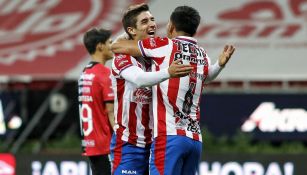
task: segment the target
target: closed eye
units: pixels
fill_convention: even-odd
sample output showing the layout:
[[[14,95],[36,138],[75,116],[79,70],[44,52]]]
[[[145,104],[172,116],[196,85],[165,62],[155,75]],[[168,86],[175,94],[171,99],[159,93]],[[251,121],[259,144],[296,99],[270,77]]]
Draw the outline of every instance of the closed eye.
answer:
[[[148,19],[143,19],[142,21],[141,19],[141,24],[146,24],[148,21]]]

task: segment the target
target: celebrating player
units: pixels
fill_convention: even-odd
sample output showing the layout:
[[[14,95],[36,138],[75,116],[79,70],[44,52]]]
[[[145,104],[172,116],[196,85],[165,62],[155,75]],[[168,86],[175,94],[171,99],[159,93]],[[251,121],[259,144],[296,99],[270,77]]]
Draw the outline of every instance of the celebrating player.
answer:
[[[200,16],[197,10],[191,7],[185,6],[178,6],[172,13],[167,28],[167,34],[169,38],[149,38],[141,40],[138,42],[134,41],[122,40],[112,44],[112,50],[116,53],[121,53],[130,54],[137,57],[142,56],[153,61],[152,70],[156,71],[167,68],[173,61],[182,60],[182,64],[188,64],[192,65],[194,69],[188,76],[180,78],[172,78],[163,82],[153,87],[153,97],[154,135],[154,140],[151,147],[150,174],[154,175],[158,174],[169,175],[194,175],[198,168],[201,155],[202,145],[202,137],[199,123],[200,117],[200,111],[199,106],[201,94],[205,83],[209,82],[216,77],[229,60],[235,49],[232,45],[226,45],[217,62],[211,66],[210,59],[204,49],[197,44],[197,40],[193,37],[197,30],[200,20]]]
[[[112,83],[115,94],[115,133],[112,138],[111,145],[111,151],[113,166],[112,172],[115,174],[122,174],[122,172],[132,172],[136,174],[148,174],[149,151],[152,140],[152,93],[152,89],[145,86],[151,86],[172,77],[187,76],[193,68],[191,66],[178,64],[180,60],[174,62],[170,67],[154,72],[150,72],[151,60],[147,60],[140,57],[137,59],[129,55],[121,54],[116,54],[112,66]],[[156,23],[146,4],[139,4],[130,7],[124,15],[122,21],[124,28],[130,39],[135,41],[149,37],[154,37],[156,30]]]

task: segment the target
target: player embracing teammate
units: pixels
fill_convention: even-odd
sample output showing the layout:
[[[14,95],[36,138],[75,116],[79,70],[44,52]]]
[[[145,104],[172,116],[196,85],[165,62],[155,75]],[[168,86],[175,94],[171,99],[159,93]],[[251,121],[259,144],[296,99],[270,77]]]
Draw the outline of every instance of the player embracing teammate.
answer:
[[[112,170],[113,174],[148,174],[150,150],[152,139],[153,118],[152,115],[152,89],[150,86],[155,85],[169,78],[184,76],[188,75],[193,68],[189,65],[178,64],[180,60],[174,61],[170,66],[158,71],[151,72],[151,60],[141,57],[136,58],[128,54],[120,54],[115,54],[112,65],[112,75],[111,73],[112,84],[115,94],[114,102],[115,132],[112,137],[111,146],[111,157],[113,166]],[[136,41],[143,39],[153,37],[156,31],[156,24],[154,18],[151,14],[146,4],[138,4],[128,8],[124,15],[122,20],[124,28],[131,41]]]
[[[167,28],[167,38],[155,37],[156,24],[147,4],[138,4],[128,8],[123,17],[122,22],[127,36],[118,38],[110,47],[115,54],[112,65],[111,77],[114,94],[114,131],[111,141],[110,149],[112,166],[112,174],[117,175],[121,174],[182,175],[194,175],[198,170],[202,148],[202,138],[200,126],[200,99],[205,84],[215,79],[229,60],[235,49],[232,45],[226,45],[216,63],[212,64],[206,51],[197,44],[197,40],[193,38],[200,22],[200,16],[197,10],[188,6],[179,6],[172,13]],[[99,45],[95,48],[99,50]]]
[[[210,59],[207,53],[202,47],[197,44],[197,40],[193,37],[197,30],[200,20],[200,16],[197,10],[188,6],[178,6],[172,13],[167,28],[167,37],[163,38],[155,37],[146,38],[138,41],[128,40],[119,40],[111,45],[114,53],[129,54],[137,58],[139,57],[152,62],[152,71],[154,72],[166,69],[175,61],[180,60],[182,65],[191,65],[193,68],[189,75],[179,78],[171,78],[153,86],[152,91],[152,98],[154,127],[153,130],[154,139],[151,148],[151,154],[149,162],[151,175],[161,174],[162,175],[166,174],[171,175],[194,175],[198,169],[202,147],[202,139],[200,127],[200,111],[199,107],[200,99],[205,83],[209,82],[215,78],[226,64],[231,57],[235,49],[232,45],[226,45],[223,50],[217,62],[211,65]]]

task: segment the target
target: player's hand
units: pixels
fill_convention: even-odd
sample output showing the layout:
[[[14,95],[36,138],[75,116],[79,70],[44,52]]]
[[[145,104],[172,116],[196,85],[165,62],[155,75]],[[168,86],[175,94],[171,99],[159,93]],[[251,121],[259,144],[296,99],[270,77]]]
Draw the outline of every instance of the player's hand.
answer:
[[[224,67],[227,63],[231,57],[235,50],[235,47],[232,45],[226,45],[225,44],[224,49],[223,51],[219,57],[219,65],[222,67]]]
[[[170,75],[171,78],[175,78],[182,77],[189,75],[189,74],[193,69],[194,68],[190,65],[181,64],[182,60],[180,59],[177,60],[172,62],[172,63],[168,69],[168,71]]]

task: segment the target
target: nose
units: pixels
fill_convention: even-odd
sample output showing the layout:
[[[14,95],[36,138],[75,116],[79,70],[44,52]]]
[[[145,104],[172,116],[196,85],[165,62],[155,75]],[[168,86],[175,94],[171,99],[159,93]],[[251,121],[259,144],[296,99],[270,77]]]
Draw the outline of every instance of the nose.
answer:
[[[150,21],[149,24],[150,27],[155,28],[156,28],[156,24],[155,21]]]

